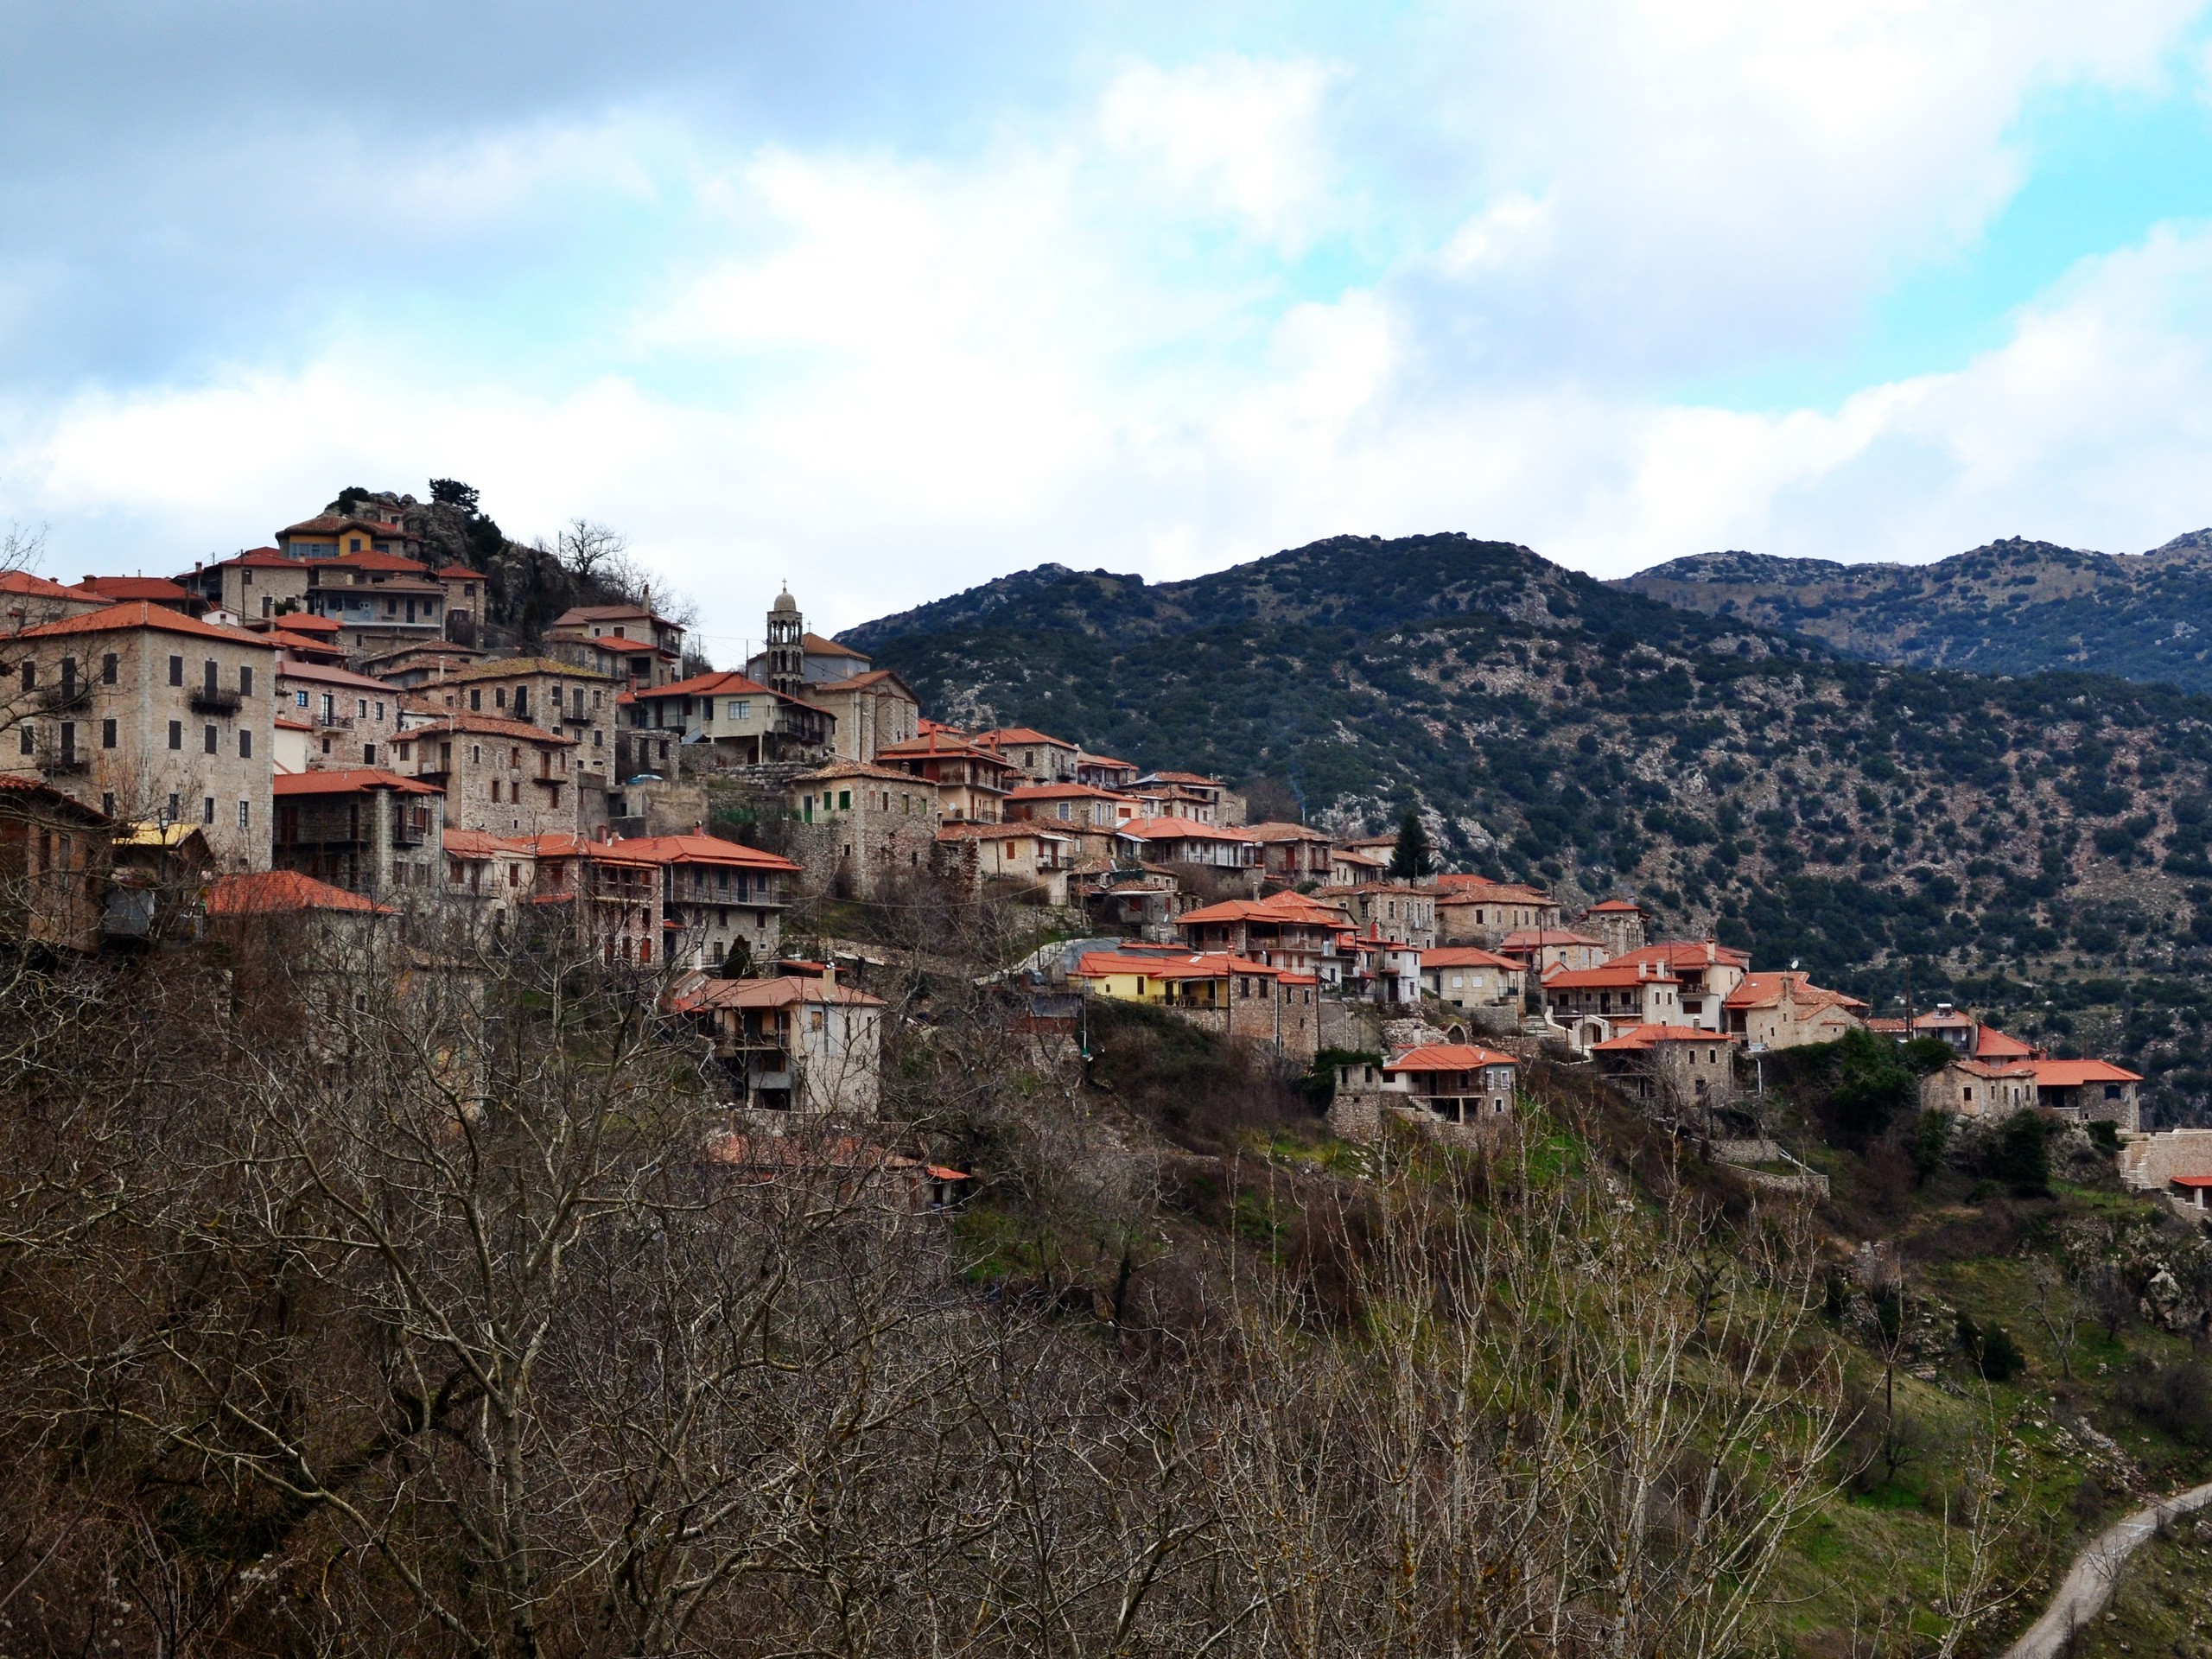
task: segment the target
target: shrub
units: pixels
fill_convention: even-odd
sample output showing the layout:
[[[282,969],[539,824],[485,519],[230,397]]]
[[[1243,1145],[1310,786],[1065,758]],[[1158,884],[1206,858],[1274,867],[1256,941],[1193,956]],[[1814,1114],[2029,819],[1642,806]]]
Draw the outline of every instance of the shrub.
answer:
[[[1911,1141],[1910,1158],[1916,1179],[1923,1185],[1941,1172],[1953,1128],[1950,1114],[1929,1109],[1922,1112]]]
[[[1993,1383],[2007,1381],[2024,1370],[2025,1359],[2014,1339],[2000,1326],[1979,1327],[1963,1311],[1958,1317],[1957,1330],[1961,1344],[1979,1375]]]
[[[1985,1158],[1984,1174],[2005,1184],[2016,1197],[2048,1196],[2050,1174],[2049,1125],[2035,1113],[2023,1111],[2008,1119],[1989,1144]]]
[[[1834,1045],[1836,1079],[1829,1097],[1838,1127],[1848,1139],[1862,1143],[1881,1134],[1897,1114],[1918,1101],[1918,1079],[1898,1056],[1897,1046],[1887,1039],[1860,1028],[1848,1033]]]

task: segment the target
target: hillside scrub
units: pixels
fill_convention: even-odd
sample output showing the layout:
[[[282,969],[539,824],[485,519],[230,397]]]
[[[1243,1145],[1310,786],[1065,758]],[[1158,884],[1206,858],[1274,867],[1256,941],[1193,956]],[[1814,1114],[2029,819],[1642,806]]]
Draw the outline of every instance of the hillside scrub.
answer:
[[[0,1351],[13,1382],[0,1421],[12,1642],[29,1651],[581,1656],[692,1653],[963,1654],[1543,1650],[1724,1656],[1765,1648],[1790,1538],[1834,1488],[1840,1397],[1809,1234],[1788,1214],[1707,1205],[1696,1183],[1636,1176],[1567,1101],[1486,1158],[1408,1146],[1373,1168],[1336,1167],[1310,1133],[1205,1156],[1166,1148],[1125,1102],[1254,1082],[1235,1055],[1138,1049],[1167,1033],[1148,1020],[1109,1033],[1121,1094],[1088,1086],[980,976],[893,964],[884,988],[931,1015],[902,1042],[882,1134],[934,1157],[964,1145],[984,1194],[958,1219],[916,1213],[802,1132],[764,1165],[728,1151],[695,1052],[656,1023],[657,978],[564,948],[556,925],[482,950],[429,910],[365,918],[351,935],[233,933],[223,982],[182,954],[75,965],[17,961],[0,981],[8,1064],[0,1071]],[[1036,1240],[1077,1270],[1030,1294]],[[1213,1208],[1173,1201],[1198,1172],[1216,1181]]]

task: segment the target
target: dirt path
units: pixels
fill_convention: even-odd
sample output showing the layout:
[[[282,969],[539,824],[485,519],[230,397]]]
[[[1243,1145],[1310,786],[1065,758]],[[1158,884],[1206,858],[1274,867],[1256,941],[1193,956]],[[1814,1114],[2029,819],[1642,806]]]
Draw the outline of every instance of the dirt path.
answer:
[[[2161,1522],[2212,1503],[2212,1482],[2208,1482],[2129,1515],[2104,1531],[2076,1557],[2044,1614],[2009,1649],[2005,1659],[2055,1659],[2070,1636],[2104,1609],[2130,1554],[2157,1531]]]

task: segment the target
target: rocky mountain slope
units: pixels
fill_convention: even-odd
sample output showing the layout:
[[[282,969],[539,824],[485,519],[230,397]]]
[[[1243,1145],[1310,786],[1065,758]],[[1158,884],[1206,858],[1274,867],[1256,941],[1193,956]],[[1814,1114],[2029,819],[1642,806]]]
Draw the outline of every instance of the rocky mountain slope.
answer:
[[[1999,679],[1836,659],[1825,646],[1750,622],[1678,609],[1560,569],[1522,548],[1437,535],[1393,541],[1338,537],[1184,583],[1042,568],[846,635],[906,676],[936,713],[961,722],[1034,724],[1147,765],[1202,767],[1245,785],[1264,809],[1378,830],[1417,804],[1453,865],[1544,880],[1570,902],[1635,892],[1675,931],[1713,930],[1777,964],[1790,960],[1887,1008],[1948,993],[2057,1046],[2116,1047],[2150,1071],[2153,1109],[2177,1118],[2212,1107],[2212,1074],[2200,1022],[2212,1005],[2194,976],[2212,963],[2212,699],[2076,672]]]
[[[2065,667],[2212,692],[2212,531],[2199,531],[2139,556],[2112,556],[2014,537],[1927,565],[1853,564],[1725,551],[1677,559],[1623,580],[1618,587],[1670,605],[1820,639],[1840,652],[1868,660],[2017,675]]]

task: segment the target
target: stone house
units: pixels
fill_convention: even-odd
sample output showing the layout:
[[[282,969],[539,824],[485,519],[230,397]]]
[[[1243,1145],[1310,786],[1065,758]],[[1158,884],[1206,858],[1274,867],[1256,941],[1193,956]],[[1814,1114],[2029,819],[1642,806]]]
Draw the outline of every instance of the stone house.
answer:
[[[1610,959],[1608,965],[1648,963],[1662,968],[1680,982],[1681,1023],[1717,1033],[1724,1028],[1726,1000],[1749,971],[1749,955],[1708,938],[1701,941],[1662,942],[1641,946]]]
[[[0,636],[107,608],[107,601],[22,570],[0,571]]]
[[[780,946],[781,918],[800,868],[787,858],[695,831],[691,834],[619,839],[593,844],[594,858],[602,846],[630,863],[647,861],[658,872],[663,942],[658,959],[673,967],[713,970],[721,966],[734,944],[743,943],[746,956],[758,962],[772,958]]]
[[[101,943],[108,900],[114,824],[104,815],[33,776],[0,773],[0,941],[81,952],[95,950]]]
[[[1387,877],[1392,857],[1389,849],[1338,843],[1332,845],[1326,881],[1332,886],[1351,887],[1379,881]]]
[[[1105,790],[1124,791],[1135,785],[1142,770],[1134,764],[1113,758],[1084,753],[1077,756],[1076,782]]]
[[[1847,995],[1812,985],[1805,973],[1794,971],[1749,973],[1723,1001],[1726,1031],[1742,1039],[1746,1053],[1834,1040],[1861,1024],[1868,1005]]]
[[[2034,1070],[2037,1106],[2076,1122],[2113,1122],[2122,1133],[2140,1130],[2139,1091],[2141,1076],[2103,1059],[2036,1059],[2030,1062]]]
[[[1083,861],[1113,861],[1116,830],[1134,817],[1136,804],[1128,798],[1080,784],[1025,785],[1009,791],[1001,806],[1006,821],[1037,823],[1071,839]]]
[[[609,838],[588,838],[575,833],[554,833],[528,838],[536,883],[530,903],[543,914],[564,915],[578,947],[598,956],[606,964],[651,966],[658,961],[664,935],[662,906],[664,887],[659,863],[648,855],[630,853],[627,843]]]
[[[671,990],[671,1005],[709,1038],[720,1069],[739,1108],[753,1111],[873,1119],[879,1109],[882,1027],[886,1005],[880,999],[838,982],[834,968],[817,976],[732,979],[702,978],[681,982]]]
[[[1401,882],[1363,884],[1331,896],[1343,903],[1357,926],[1392,942],[1425,950],[1437,944],[1437,892],[1432,887]]]
[[[1217,869],[1258,872],[1262,863],[1262,843],[1241,830],[1227,829],[1181,817],[1147,817],[1133,819],[1119,827],[1116,836],[1134,861],[1204,866]]]
[[[831,753],[842,760],[866,764],[874,762],[884,747],[911,741],[919,734],[919,704],[916,695],[893,670],[869,670],[853,675],[808,682],[802,700],[823,712],[834,722],[830,729]]]
[[[1604,942],[1575,931],[1554,928],[1522,930],[1507,935],[1494,946],[1497,954],[1526,963],[1529,972],[1539,978],[1554,969],[1580,970],[1601,967],[1607,958]]]
[[[999,754],[1016,769],[1020,777],[1028,785],[1041,785],[1078,783],[1077,772],[1081,749],[1077,744],[1027,728],[1007,728],[977,734],[970,740],[977,746]]]
[[[1344,1139],[1368,1141],[1379,1139],[1385,1124],[1395,1120],[1454,1139],[1484,1139],[1514,1123],[1519,1063],[1513,1056],[1473,1044],[1427,1043],[1400,1051],[1381,1063],[1358,1062],[1338,1068],[1330,1119],[1331,1128]]]
[[[834,716],[810,703],[789,697],[734,672],[709,672],[628,695],[623,701],[631,710],[630,728],[656,746],[626,771],[652,769],[643,761],[661,762],[670,737],[677,741],[677,763],[688,771],[784,763],[818,764],[830,754],[834,736]]]
[[[1262,843],[1262,868],[1268,878],[1291,885],[1325,881],[1332,869],[1332,839],[1325,833],[1303,825],[1283,823],[1264,823],[1243,826],[1244,833]]]
[[[191,575],[177,576],[177,584],[199,594],[208,606],[222,608],[248,621],[265,620],[306,611],[311,570],[305,560],[289,557],[272,546],[246,550],[220,562],[196,565]]]
[[[289,653],[274,664],[275,714],[310,727],[306,745],[308,767],[389,767],[392,763],[392,747],[400,727],[403,694],[390,685],[345,668],[292,659]]]
[[[1518,1013],[1523,1003],[1527,970],[1522,963],[1472,945],[1433,945],[1421,953],[1420,977],[1423,991],[1459,1010],[1492,1009]]]
[[[446,829],[440,842],[445,862],[445,888],[448,894],[479,905],[498,922],[510,921],[520,907],[529,903],[537,886],[537,842],[533,838],[502,837],[479,831]]]
[[[1067,905],[1073,840],[1036,823],[952,823],[940,825],[935,833],[932,856],[933,874],[974,893],[995,883],[1052,906]]]
[[[1701,1120],[1710,1112],[1732,1105],[1740,1095],[1736,1076],[1737,1038],[1701,1027],[1680,1024],[1638,1025],[1589,1046],[1601,1077],[1649,1113],[1677,1121]]]
[[[273,779],[272,867],[305,874],[353,892],[382,895],[397,889],[411,889],[427,895],[442,887],[443,798],[434,785],[378,769],[316,769]]]
[[[404,709],[392,770],[443,789],[447,823],[452,827],[501,835],[536,836],[575,832],[579,826],[579,784],[573,763],[575,740],[527,722],[456,711],[444,712],[411,704]]]
[[[911,773],[864,763],[840,761],[794,777],[790,782],[791,846],[809,890],[849,897],[878,899],[930,870],[938,827],[935,789]]]
[[[1195,954],[1222,954],[1319,976],[1326,961],[1336,956],[1336,940],[1351,925],[1342,906],[1290,892],[1281,892],[1263,899],[1233,899],[1185,912],[1173,924],[1182,942]]]
[[[218,864],[227,869],[264,870],[269,864],[270,784],[274,767],[270,673],[276,653],[267,641],[241,631],[212,625],[142,599],[25,629],[0,641],[0,684],[8,688],[0,728],[0,772],[34,776],[107,817],[200,824]]]
[[[1522,884],[1497,882],[1477,874],[1453,873],[1435,877],[1438,939],[1446,944],[1467,944],[1496,950],[1508,936],[1520,931],[1557,928],[1561,919],[1561,909],[1548,893]]]
[[[1004,803],[1018,774],[1014,767],[1001,756],[944,731],[929,730],[906,741],[886,747],[878,751],[875,765],[904,772],[928,782],[935,789],[937,814],[939,823],[999,823],[1004,816]]]
[[[307,613],[339,623],[342,642],[355,655],[414,642],[442,640],[446,631],[444,588],[420,562],[405,556],[375,551],[347,552],[308,563]]]
[[[557,617],[545,636],[547,643],[595,649],[602,659],[582,664],[626,677],[639,689],[648,690],[667,685],[679,677],[685,631],[679,623],[652,612],[649,594],[645,601],[572,607]]]
[[[1632,900],[1616,898],[1596,903],[1584,912],[1579,925],[1582,931],[1597,936],[1605,944],[1609,957],[1621,957],[1640,948],[1645,944],[1648,919],[1645,912]]]
[[[1554,969],[1538,982],[1547,1011],[1554,1022],[1574,1029],[1576,1047],[1589,1048],[1630,1027],[1641,1025],[1681,1026],[1681,982],[1661,964],[1641,962],[1612,963],[1588,969]]]
[[[545,656],[481,660],[458,665],[416,686],[410,706],[488,715],[533,724],[573,739],[575,771],[607,777],[614,766],[617,701],[624,684],[615,677]]]
[[[1313,976],[1223,954],[1096,952],[1086,954],[1068,978],[1093,995],[1158,1007],[1220,1036],[1268,1045],[1294,1063],[1309,1065],[1319,1046],[1319,986]]]
[[[1186,772],[1160,770],[1141,775],[1133,788],[1140,791],[1156,789],[1167,791],[1179,800],[1191,803],[1191,816],[1202,817],[1202,821],[1228,827],[1242,825],[1245,816],[1243,799],[1229,790],[1220,780]]]
[[[1920,1081],[1923,1109],[1942,1110],[1961,1116],[1999,1120],[2037,1105],[2036,1068],[2030,1061],[1958,1058]]]

